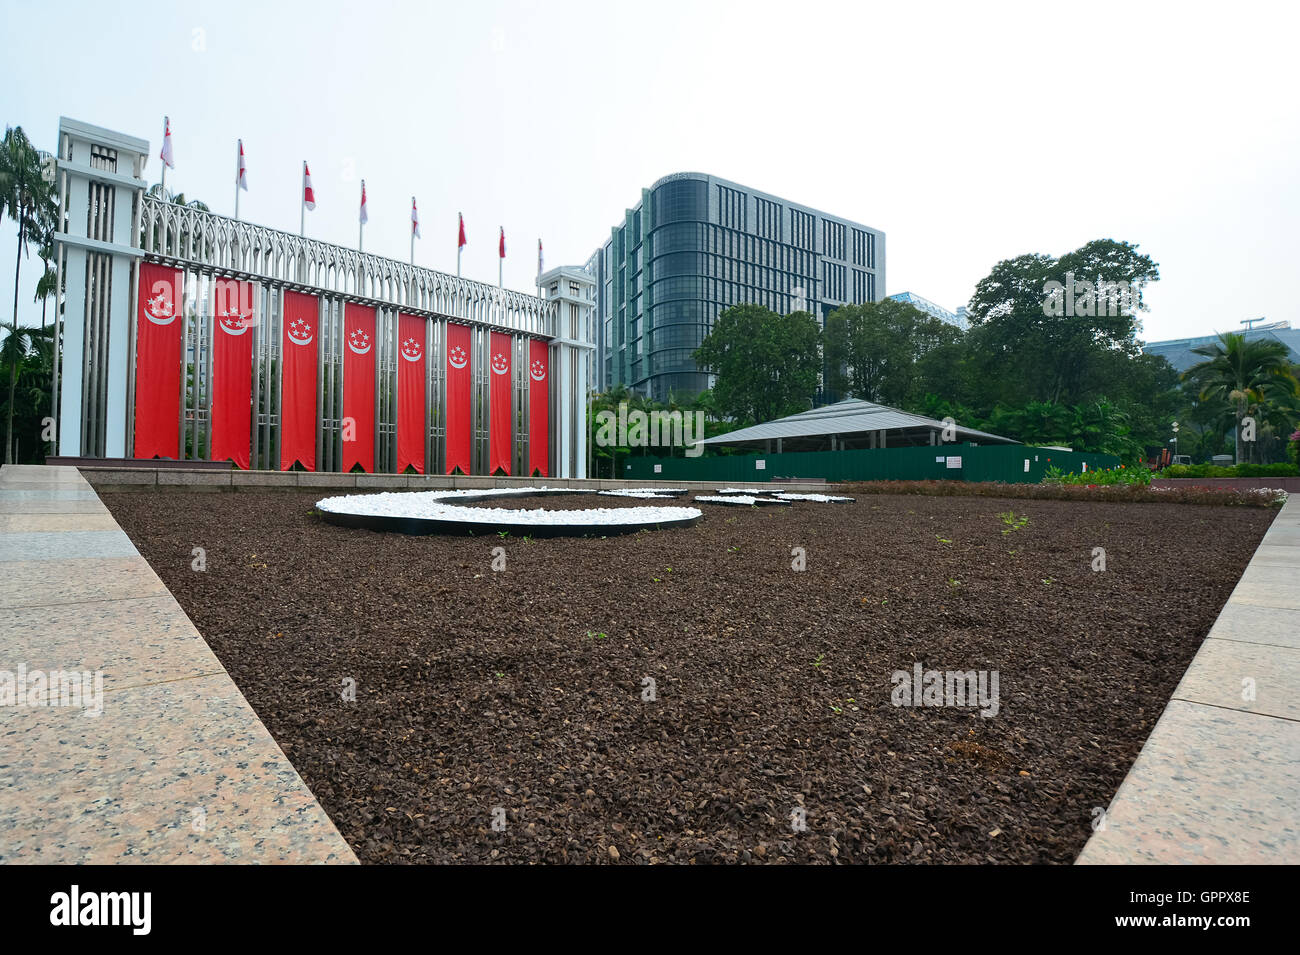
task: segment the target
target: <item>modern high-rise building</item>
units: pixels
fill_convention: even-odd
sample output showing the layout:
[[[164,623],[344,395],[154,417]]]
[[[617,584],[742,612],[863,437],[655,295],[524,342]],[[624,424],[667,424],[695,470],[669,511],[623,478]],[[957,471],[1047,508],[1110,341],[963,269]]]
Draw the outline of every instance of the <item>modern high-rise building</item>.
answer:
[[[620,383],[655,400],[692,395],[711,386],[710,376],[699,371],[692,356],[722,310],[736,304],[760,304],[780,313],[809,310],[822,322],[829,311],[843,304],[879,301],[885,289],[885,235],[881,231],[706,174],[680,173],[665,177],[641,192],[642,198],[585,266],[596,280],[597,387],[603,390]]]

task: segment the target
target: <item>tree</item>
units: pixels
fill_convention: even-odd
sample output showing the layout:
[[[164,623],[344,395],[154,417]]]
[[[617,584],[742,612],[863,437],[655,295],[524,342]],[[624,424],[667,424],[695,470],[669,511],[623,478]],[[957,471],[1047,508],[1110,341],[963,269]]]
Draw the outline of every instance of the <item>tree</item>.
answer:
[[[20,328],[18,321],[19,291],[22,259],[29,254],[30,243],[35,240],[40,246],[45,243],[54,221],[54,196],[52,186],[43,176],[41,155],[31,144],[21,127],[8,127],[0,145],[0,214],[6,215],[17,224],[17,250],[15,266],[13,315],[11,322],[3,326],[9,334],[3,346],[5,363],[10,369],[9,395],[6,431],[6,462],[12,463],[13,446],[14,391],[17,385],[18,365],[27,354],[30,342],[29,329]]]
[[[6,334],[0,345],[0,367],[7,379],[5,409],[6,430],[5,463],[19,463],[16,434],[39,435],[41,417],[48,413],[52,372],[53,328],[33,328],[4,323],[0,327]],[[34,452],[39,446],[39,440],[34,440],[29,444],[23,444]]]
[[[740,422],[763,422],[808,409],[817,387],[821,363],[821,331],[815,318],[805,311],[782,316],[762,306],[746,304],[730,307],[720,314],[713,327],[693,356],[699,367],[718,376],[712,395],[721,413]]]
[[[1268,409],[1275,406],[1282,409],[1284,416],[1300,389],[1289,360],[1289,351],[1283,343],[1274,339],[1246,339],[1242,333],[1221,334],[1218,341],[1191,350],[1206,359],[1185,372],[1184,379],[1196,386],[1198,401],[1225,403],[1233,408],[1236,437],[1233,460],[1240,463],[1242,420],[1252,408],[1267,418],[1272,417]]]
[[[956,359],[962,332],[957,327],[919,310],[908,303],[886,299],[878,302],[844,306],[834,310],[828,318],[825,334],[828,390],[847,393],[862,399],[892,406],[902,406],[921,398],[931,387],[924,379],[926,374],[940,370],[940,366],[926,363],[928,357],[937,352],[952,350],[946,357]]]
[[[1040,253],[1002,261],[978,284],[969,306],[973,354],[978,364],[979,403],[990,407],[999,402],[1016,405],[1032,400],[1071,405],[1100,397],[1107,388],[1096,373],[1098,364],[1112,351],[1132,359],[1140,350],[1136,340],[1139,313],[1147,308],[1141,299],[1144,286],[1159,279],[1158,265],[1127,242],[1106,239],[1094,241],[1057,259]]]

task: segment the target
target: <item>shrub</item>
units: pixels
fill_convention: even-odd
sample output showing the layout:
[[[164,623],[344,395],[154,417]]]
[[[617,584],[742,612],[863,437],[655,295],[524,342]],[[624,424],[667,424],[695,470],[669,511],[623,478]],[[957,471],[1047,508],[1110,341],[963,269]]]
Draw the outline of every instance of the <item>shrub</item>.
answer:
[[[1127,485],[1146,486],[1150,484],[1154,473],[1142,465],[1131,466],[1120,465],[1114,468],[1092,470],[1080,473],[1072,472],[1067,473],[1054,466],[1048,468],[1043,479],[1043,484],[1062,485],[1108,486]]]
[[[1172,465],[1158,474],[1162,478],[1220,478],[1251,477],[1283,477],[1300,475],[1300,467],[1290,463],[1263,464],[1240,464],[1233,466],[1219,466],[1207,464],[1187,465]]]
[[[929,481],[874,481],[870,482],[850,482],[837,485],[844,493],[987,497],[1005,499],[1101,501],[1132,503],[1175,503],[1250,506],[1280,506],[1286,498],[1285,492],[1263,489],[1215,488],[1200,486],[1169,488],[1155,488],[1140,484],[1087,485],[1069,484],[1008,484],[996,482]]]

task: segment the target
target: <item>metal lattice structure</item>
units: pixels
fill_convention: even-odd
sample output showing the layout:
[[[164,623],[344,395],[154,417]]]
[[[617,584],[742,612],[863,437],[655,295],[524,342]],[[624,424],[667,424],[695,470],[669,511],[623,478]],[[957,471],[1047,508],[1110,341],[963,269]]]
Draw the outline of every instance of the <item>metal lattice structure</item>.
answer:
[[[548,338],[554,337],[555,307],[544,299],[348,248],[171,203],[152,196],[141,197],[140,247],[149,259],[177,267],[197,267],[226,276],[266,282],[317,294],[333,295],[416,314],[423,313]]]
[[[319,303],[316,468],[325,471],[341,470],[343,433],[344,305],[353,302],[376,310],[375,465],[377,471],[396,470],[398,312],[425,320],[425,353],[428,357],[425,451],[426,473],[441,473],[445,464],[446,381],[445,366],[449,322],[471,328],[471,473],[488,473],[490,377],[487,366],[489,336],[494,332],[511,336],[511,474],[526,474],[529,460],[528,340],[547,340],[552,361],[548,423],[550,475],[560,477],[585,477],[585,426],[581,425],[594,346],[585,282],[576,311],[571,297],[529,295],[148,196],[142,176],[148,142],[64,118],[60,125],[58,168],[61,213],[56,264],[68,287],[61,309],[64,345],[62,381],[55,381],[60,454],[96,457],[132,456],[139,263],[155,263],[180,271],[184,290],[180,415],[181,455],[185,459],[205,460],[211,453],[212,357],[216,303],[229,280],[252,283],[253,295],[252,468],[279,468],[280,387],[278,373],[285,291],[313,294]]]

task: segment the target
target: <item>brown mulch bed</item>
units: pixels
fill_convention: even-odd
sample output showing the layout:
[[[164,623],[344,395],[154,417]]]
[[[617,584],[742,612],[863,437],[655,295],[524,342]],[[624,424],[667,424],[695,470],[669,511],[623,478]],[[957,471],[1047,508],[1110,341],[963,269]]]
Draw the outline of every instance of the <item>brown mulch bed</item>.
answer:
[[[1106,807],[1276,511],[1253,508],[870,495],[856,503],[741,510],[708,506],[698,527],[599,539],[412,537],[327,526],[312,510],[319,493],[105,494],[112,513],[181,603],[357,854],[367,862],[1072,862],[1090,834],[1094,807]],[[1001,710],[991,719],[970,708],[893,706],[891,674],[916,662],[939,670],[998,670]],[[547,507],[637,506],[657,502],[569,496],[544,501]],[[998,514],[1011,508],[1030,523],[1010,533]],[[806,548],[807,571],[792,571],[791,547]],[[206,548],[207,571],[191,570],[195,546]],[[1107,571],[1090,569],[1096,546],[1106,548]],[[506,549],[506,571],[490,569],[495,546]],[[791,813],[802,806],[807,831],[792,832]],[[356,702],[339,698],[346,678],[356,680]],[[654,678],[657,700],[642,701],[645,677]],[[492,828],[496,808],[504,809],[505,832]]]

